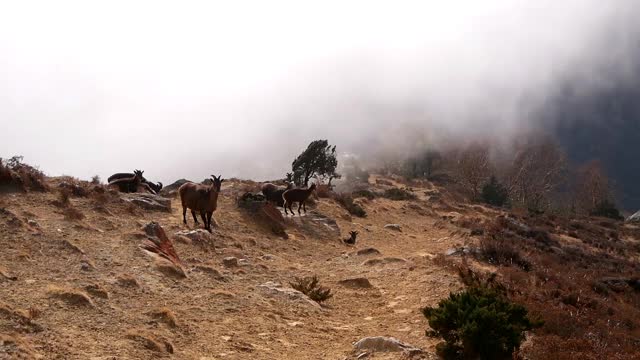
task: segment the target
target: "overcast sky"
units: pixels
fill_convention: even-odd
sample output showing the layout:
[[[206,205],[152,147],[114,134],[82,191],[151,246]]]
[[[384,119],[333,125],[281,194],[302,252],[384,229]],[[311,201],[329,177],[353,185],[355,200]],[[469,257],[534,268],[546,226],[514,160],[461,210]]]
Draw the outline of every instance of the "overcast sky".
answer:
[[[631,0],[386,1],[329,1],[317,2],[289,1],[41,1],[3,1],[0,8],[0,157],[19,154],[51,175],[69,174],[83,178],[142,168],[149,178],[166,182],[180,178],[200,179],[210,174],[259,178],[279,177],[289,169],[291,161],[312,139],[327,138],[342,151],[374,152],[383,149],[404,149],[409,142],[437,143],[433,128],[464,138],[489,134],[504,137],[539,125],[535,112],[569,81],[590,90],[636,76],[633,70],[640,32],[640,2]]]

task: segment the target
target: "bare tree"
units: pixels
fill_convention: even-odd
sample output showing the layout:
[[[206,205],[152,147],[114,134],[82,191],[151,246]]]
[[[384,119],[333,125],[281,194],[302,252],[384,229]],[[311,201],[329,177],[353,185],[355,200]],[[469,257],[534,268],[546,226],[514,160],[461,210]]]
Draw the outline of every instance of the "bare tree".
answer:
[[[608,177],[600,161],[598,160],[592,160],[581,167],[577,170],[574,192],[574,202],[579,209],[588,213],[594,211],[597,207],[606,202],[613,202],[613,191]]]
[[[480,190],[491,174],[491,165],[489,159],[489,150],[488,146],[480,144],[474,144],[461,151],[457,155],[457,160],[455,166],[455,175],[458,181],[470,194],[473,200],[479,199]]]
[[[566,155],[556,143],[550,139],[544,138],[535,140],[517,148],[508,172],[508,188],[513,202],[523,205],[530,209],[538,211],[544,210],[549,204],[549,196],[566,179]]]

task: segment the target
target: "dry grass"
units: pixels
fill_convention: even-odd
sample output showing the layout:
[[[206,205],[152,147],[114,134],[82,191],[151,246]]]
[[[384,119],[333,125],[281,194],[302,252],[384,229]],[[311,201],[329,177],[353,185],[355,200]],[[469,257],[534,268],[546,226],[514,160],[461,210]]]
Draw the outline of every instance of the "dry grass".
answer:
[[[524,350],[524,355],[531,359],[631,359],[640,357],[640,292],[632,286],[640,269],[638,264],[630,260],[640,255],[637,250],[617,239],[625,230],[610,222],[603,223],[587,218],[569,219],[550,216],[521,216],[513,219],[500,218],[485,227],[486,234],[481,245],[481,257],[493,259],[492,263],[497,265],[501,285],[508,290],[511,298],[527,307],[530,312],[544,321],[545,325],[537,330],[532,346]],[[575,232],[580,240],[567,243],[560,240],[559,235],[564,235]],[[526,254],[526,262],[532,264],[527,273],[525,266],[511,266],[523,260],[522,252]]]
[[[0,158],[0,188],[11,191],[49,191],[49,186],[47,183],[45,175],[35,167],[29,165],[22,162],[23,158],[20,156],[16,156],[7,160]]]
[[[108,291],[101,286],[97,284],[90,284],[84,287],[84,289],[90,294],[95,297],[101,298],[104,299],[108,299],[109,295]]]
[[[172,328],[174,328],[178,326],[177,318],[173,311],[166,307],[155,309],[148,313],[151,317],[157,321],[161,322]]]
[[[129,274],[122,274],[117,278],[117,282],[120,286],[127,287],[132,287],[139,288],[141,287],[139,283],[136,278]]]
[[[172,354],[174,353],[174,348],[172,344],[166,340],[157,337],[143,330],[133,329],[126,332],[126,338],[132,340],[141,344],[146,348],[152,351],[157,352],[164,353],[164,352]]]
[[[76,208],[72,207],[66,207],[63,212],[65,219],[70,221],[77,220],[82,220],[86,217],[85,216],[81,211]]]
[[[90,297],[85,292],[75,289],[67,287],[61,287],[53,285],[50,285],[47,289],[48,296],[62,300],[70,305],[79,306],[85,306],[94,307],[94,304]]]
[[[16,335],[4,334],[0,333],[0,359],[28,360],[35,359],[39,358],[31,345],[27,341]]]

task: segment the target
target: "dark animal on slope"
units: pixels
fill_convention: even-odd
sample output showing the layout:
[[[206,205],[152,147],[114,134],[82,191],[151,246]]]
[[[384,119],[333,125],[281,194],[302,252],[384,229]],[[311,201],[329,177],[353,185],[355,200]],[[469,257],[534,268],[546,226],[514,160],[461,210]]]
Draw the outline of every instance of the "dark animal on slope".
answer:
[[[212,221],[217,225],[212,216],[217,207],[218,196],[221,190],[221,185],[224,180],[219,177],[212,175],[213,184],[209,185],[197,184],[190,182],[183,184],[178,191],[180,195],[183,211],[183,223],[187,225],[186,214],[187,208],[190,209],[196,226],[199,224],[197,219],[196,212],[199,212],[204,224],[204,228],[212,233],[211,227]]]
[[[352,231],[348,234],[350,234],[350,237],[342,240],[343,242],[344,243],[348,245],[355,245],[357,235],[359,234],[358,231]]]
[[[159,193],[163,186],[162,182],[155,183],[148,181],[143,175],[142,182],[152,189],[155,193]],[[135,175],[132,173],[117,173],[112,175],[107,179],[107,183],[110,183],[115,180],[130,178]],[[136,188],[128,188],[130,189],[120,190],[123,192],[136,192],[139,190]]]
[[[303,208],[306,215],[306,202],[310,195],[316,188],[316,184],[314,183],[307,189],[291,189],[284,192],[282,196],[284,201],[285,214],[288,214],[287,207],[291,212],[293,216],[294,213],[291,207],[294,202],[299,202],[298,211],[299,216],[301,208]]]
[[[155,194],[155,191],[148,185],[142,181],[143,177],[143,171],[135,170],[131,177],[121,178],[109,181],[108,185],[113,185],[118,187],[119,191],[127,193],[132,192],[137,192],[141,188],[151,193]]]
[[[287,187],[278,186],[274,184],[270,183],[264,183],[261,188],[261,190],[266,199],[267,202],[272,202],[279,206],[284,206],[284,201],[282,196],[284,192],[293,188],[293,184],[288,182]]]

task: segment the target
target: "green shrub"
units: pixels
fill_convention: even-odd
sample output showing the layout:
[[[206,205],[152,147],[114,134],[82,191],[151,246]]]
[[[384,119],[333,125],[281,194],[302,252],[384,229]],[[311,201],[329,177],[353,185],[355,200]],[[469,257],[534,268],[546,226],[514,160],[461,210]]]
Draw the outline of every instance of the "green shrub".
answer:
[[[404,189],[396,188],[392,188],[385,190],[383,194],[384,197],[393,200],[415,200],[417,197],[412,193]]]
[[[296,277],[294,281],[290,283],[293,289],[297,290],[305,294],[312,300],[318,303],[320,303],[327,300],[334,296],[331,293],[331,289],[320,286],[318,277],[314,275],[315,276],[310,277],[298,278]]]
[[[508,200],[508,190],[499,182],[495,176],[492,176],[489,181],[483,186],[481,195],[482,201],[488,204],[501,207],[507,204]]]
[[[529,320],[526,309],[522,306],[511,302],[502,293],[495,289],[484,286],[473,286],[460,293],[451,293],[448,299],[440,301],[437,307],[427,307],[423,309],[423,313],[433,331],[427,331],[427,336],[440,337],[446,341],[437,346],[437,353],[445,359],[511,359],[513,351],[518,349],[524,338],[524,332],[542,324]]]
[[[596,216],[605,217],[617,220],[621,220],[625,218],[621,214],[613,202],[606,200],[598,203],[594,209],[590,213],[591,216]]]

